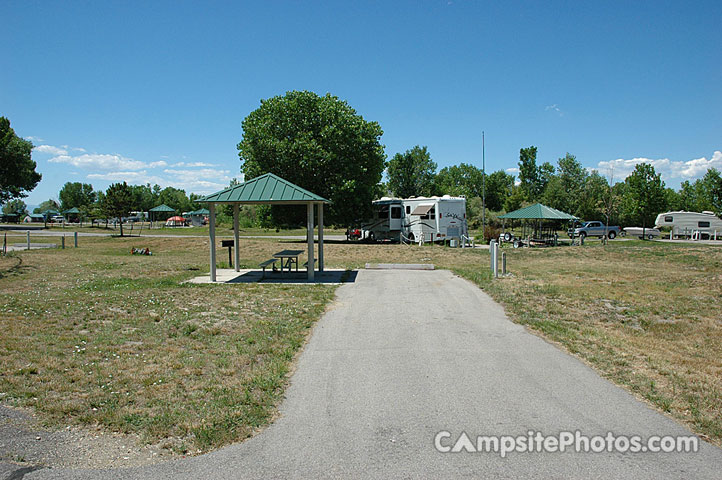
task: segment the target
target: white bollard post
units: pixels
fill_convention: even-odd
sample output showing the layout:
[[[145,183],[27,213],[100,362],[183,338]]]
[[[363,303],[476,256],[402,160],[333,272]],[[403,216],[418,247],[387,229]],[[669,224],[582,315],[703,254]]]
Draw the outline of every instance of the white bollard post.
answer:
[[[496,241],[491,239],[490,244],[490,269],[492,274],[494,273],[495,267],[494,261],[495,249]]]
[[[74,247],[77,248],[78,246],[78,231],[74,232]]]
[[[494,249],[494,278],[498,278],[498,274],[499,268],[498,269],[499,255],[499,245],[500,244],[496,243]]]

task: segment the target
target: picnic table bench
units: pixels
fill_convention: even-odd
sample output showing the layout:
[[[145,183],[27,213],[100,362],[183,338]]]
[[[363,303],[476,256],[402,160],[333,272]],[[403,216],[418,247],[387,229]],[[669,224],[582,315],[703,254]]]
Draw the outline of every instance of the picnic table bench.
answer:
[[[273,254],[273,257],[281,260],[281,272],[283,272],[284,268],[288,267],[288,271],[290,272],[293,265],[295,265],[295,270],[298,271],[298,257],[305,251],[301,250],[285,250]]]

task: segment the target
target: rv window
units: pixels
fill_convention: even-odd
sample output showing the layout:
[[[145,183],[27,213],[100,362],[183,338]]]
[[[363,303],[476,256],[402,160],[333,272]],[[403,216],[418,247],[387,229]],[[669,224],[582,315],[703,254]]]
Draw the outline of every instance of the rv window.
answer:
[[[699,221],[698,223],[698,227],[701,228],[709,228],[710,226],[710,222],[708,221]]]
[[[435,219],[435,215],[436,215],[435,211],[435,207],[431,207],[427,214],[421,216],[421,219],[427,220],[431,219]]]
[[[400,219],[401,217],[402,210],[400,206],[393,206],[391,209],[391,218],[394,219]]]
[[[665,216],[664,221],[667,223],[672,223],[673,221],[673,216]]]
[[[387,219],[389,214],[389,206],[387,205],[381,205],[379,209],[378,218],[381,219]]]
[[[407,215],[411,213],[411,208],[408,204],[406,207],[406,213]]]

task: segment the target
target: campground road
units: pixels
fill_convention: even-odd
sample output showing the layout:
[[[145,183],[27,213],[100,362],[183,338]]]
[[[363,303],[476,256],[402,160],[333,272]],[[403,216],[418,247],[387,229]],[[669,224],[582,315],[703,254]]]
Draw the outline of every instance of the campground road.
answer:
[[[525,435],[530,430],[551,434],[579,430],[586,436],[606,435],[609,430],[618,435],[691,435],[687,429],[655,411],[601,377],[589,367],[508,320],[500,307],[475,286],[447,271],[362,270],[355,282],[339,287],[336,305],[319,322],[299,362],[277,421],[252,439],[206,455],[136,469],[95,471],[43,469],[27,473],[24,479],[99,478],[215,479],[276,478],[719,478],[722,450],[702,441],[699,453],[636,454],[606,453],[512,453],[504,459],[493,453],[438,453],[433,445],[436,432],[449,431],[455,439],[463,430],[473,439],[478,435]]]

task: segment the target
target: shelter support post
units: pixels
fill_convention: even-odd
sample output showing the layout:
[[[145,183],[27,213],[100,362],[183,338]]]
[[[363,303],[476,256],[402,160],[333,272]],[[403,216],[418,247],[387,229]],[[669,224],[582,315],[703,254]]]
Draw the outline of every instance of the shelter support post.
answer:
[[[314,232],[314,207],[312,202],[307,203],[307,237],[308,251],[307,274],[307,278],[310,282],[314,280]]]
[[[324,207],[323,203],[318,203],[318,219],[319,241],[318,253],[319,259],[319,272],[324,272],[324,255],[323,232],[324,225],[323,222],[323,211]]]
[[[209,228],[210,250],[210,281],[215,283],[216,279],[216,250],[215,225],[216,221],[215,214],[215,204],[210,202],[209,207]]]
[[[234,263],[235,271],[239,272],[240,268],[239,237],[239,215],[240,205],[236,203],[233,206],[233,216],[234,238]]]

